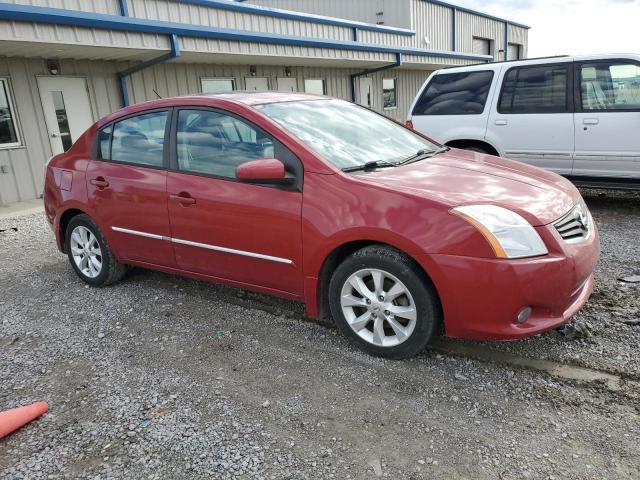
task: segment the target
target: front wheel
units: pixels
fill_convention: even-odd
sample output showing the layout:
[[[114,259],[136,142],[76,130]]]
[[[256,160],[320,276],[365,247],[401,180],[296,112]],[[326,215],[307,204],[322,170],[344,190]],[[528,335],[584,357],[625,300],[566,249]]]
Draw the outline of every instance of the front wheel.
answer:
[[[423,350],[441,321],[440,305],[435,289],[429,280],[410,258],[395,249],[374,245],[357,251],[340,264],[332,276],[329,291],[332,316],[343,333],[355,345],[373,355],[397,359],[410,357]]]

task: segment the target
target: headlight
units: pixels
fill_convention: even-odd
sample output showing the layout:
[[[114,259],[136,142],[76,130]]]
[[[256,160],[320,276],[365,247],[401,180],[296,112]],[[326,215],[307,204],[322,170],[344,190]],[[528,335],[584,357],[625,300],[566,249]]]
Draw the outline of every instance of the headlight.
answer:
[[[504,208],[493,205],[470,205],[452,208],[451,212],[459,216],[470,223],[481,232],[492,248],[497,258],[520,258],[543,255],[548,253],[546,246],[534,228],[522,217],[516,213]]]

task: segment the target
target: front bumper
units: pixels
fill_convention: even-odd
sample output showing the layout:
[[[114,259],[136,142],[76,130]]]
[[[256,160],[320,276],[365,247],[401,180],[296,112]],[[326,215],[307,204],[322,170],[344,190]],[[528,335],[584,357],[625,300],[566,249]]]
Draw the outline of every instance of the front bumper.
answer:
[[[589,240],[579,244],[568,244],[558,237],[552,226],[539,227],[537,230],[549,248],[549,254],[542,257],[514,260],[508,260],[435,254],[422,256],[418,260],[429,274],[439,294],[443,309],[445,333],[449,336],[473,339],[516,339],[537,334],[564,324],[577,313],[590,297],[594,286],[594,271],[600,252],[599,236],[595,224]],[[531,306],[532,312],[528,319],[521,324],[516,321],[517,314],[526,306]]]

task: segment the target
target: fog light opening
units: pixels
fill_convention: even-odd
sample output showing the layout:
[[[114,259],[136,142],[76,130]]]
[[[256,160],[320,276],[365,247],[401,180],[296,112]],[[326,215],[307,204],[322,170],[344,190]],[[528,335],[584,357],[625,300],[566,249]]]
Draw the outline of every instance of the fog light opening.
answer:
[[[532,310],[533,309],[529,306],[528,306],[521,309],[516,318],[516,322],[521,324],[528,320],[531,314]]]

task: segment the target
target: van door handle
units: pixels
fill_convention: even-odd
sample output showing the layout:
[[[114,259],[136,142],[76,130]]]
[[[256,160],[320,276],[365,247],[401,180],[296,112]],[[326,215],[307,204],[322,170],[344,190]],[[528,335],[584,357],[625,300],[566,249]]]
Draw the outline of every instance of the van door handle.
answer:
[[[188,207],[186,206],[192,205],[196,203],[196,199],[190,196],[190,194],[186,192],[182,192],[178,195],[172,194],[169,197],[170,199],[179,203],[183,206]]]
[[[599,123],[599,119],[597,118],[584,118],[583,120],[583,124],[588,125],[596,125]]]
[[[502,119],[499,119],[495,120],[495,125],[502,126],[504,126],[508,124],[507,120]]]
[[[103,189],[109,186],[109,182],[104,179],[104,178],[100,176],[98,177],[90,180],[90,184],[95,186],[99,188],[99,189]]]

